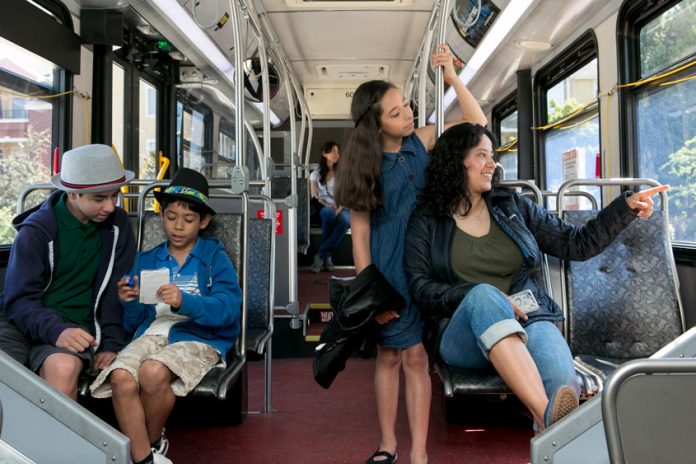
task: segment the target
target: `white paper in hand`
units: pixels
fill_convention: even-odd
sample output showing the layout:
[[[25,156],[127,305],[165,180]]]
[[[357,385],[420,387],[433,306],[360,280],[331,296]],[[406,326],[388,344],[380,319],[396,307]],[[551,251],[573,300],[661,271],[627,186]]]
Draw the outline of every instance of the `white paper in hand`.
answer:
[[[157,295],[158,289],[163,285],[170,284],[169,273],[169,269],[163,268],[164,269],[150,270],[143,270],[140,274],[140,288],[139,301],[144,304],[156,304],[163,301]]]

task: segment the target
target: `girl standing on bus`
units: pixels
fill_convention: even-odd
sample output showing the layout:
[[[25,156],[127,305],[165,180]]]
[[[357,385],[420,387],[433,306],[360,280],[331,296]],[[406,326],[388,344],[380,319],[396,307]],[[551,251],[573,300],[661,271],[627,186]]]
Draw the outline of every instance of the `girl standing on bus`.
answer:
[[[437,135],[433,125],[414,129],[414,118],[409,103],[394,85],[384,81],[368,81],[357,88],[352,99],[351,112],[355,128],[346,145],[336,179],[336,201],[350,209],[354,261],[357,274],[372,263],[401,294],[408,304],[401,312],[385,311],[374,318],[381,326],[379,334],[376,366],[374,379],[381,436],[379,447],[365,464],[394,463],[397,458],[396,422],[399,386],[399,370],[403,366],[405,378],[405,395],[411,435],[410,463],[423,464],[427,462],[426,444],[431,394],[427,355],[421,340],[423,324],[419,310],[410,302],[408,286],[402,263],[406,226],[420,189],[424,186],[428,151],[433,148]],[[485,125],[486,118],[475,99],[457,76],[448,47],[441,44],[432,57],[432,66],[443,66],[445,82],[454,88],[462,115],[464,121]]]
[[[322,223],[322,236],[320,245],[317,253],[310,268],[313,273],[319,273],[323,268],[330,272],[334,270],[332,256],[341,243],[350,224],[349,210],[336,204],[334,197],[335,171],[340,156],[338,143],[329,140],[322,146],[321,153],[320,168],[312,172],[310,176],[310,183],[311,197],[317,201],[321,206],[320,214]]]

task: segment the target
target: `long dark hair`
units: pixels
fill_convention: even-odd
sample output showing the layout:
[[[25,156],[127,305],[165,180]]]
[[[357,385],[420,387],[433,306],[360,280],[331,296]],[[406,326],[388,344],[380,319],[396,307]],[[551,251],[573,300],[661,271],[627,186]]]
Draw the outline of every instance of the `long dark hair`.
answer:
[[[495,146],[495,137],[489,130],[480,125],[468,123],[462,123],[449,128],[439,137],[431,154],[426,171],[426,183],[421,192],[419,203],[428,205],[433,212],[438,215],[450,215],[456,213],[464,215],[470,211],[472,204],[468,189],[469,180],[464,164],[464,160],[470,150],[477,146],[483,137],[487,136]],[[492,184],[496,185],[499,181],[499,170],[495,169]],[[459,206],[463,204],[463,212]]]
[[[328,141],[322,145],[321,151],[321,155],[319,171],[320,175],[320,184],[326,184],[326,178],[330,170],[327,159],[323,155],[330,152],[334,147],[338,147],[337,143],[333,141]],[[338,161],[334,166],[334,170],[338,167]]]
[[[360,85],[354,93],[351,105],[351,116],[355,124],[355,129],[350,136],[342,153],[342,161],[336,172],[335,196],[337,203],[357,211],[367,211],[378,208],[382,202],[381,196],[380,177],[383,149],[380,133],[380,120],[382,109],[380,102],[385,93],[396,86],[388,82],[380,80],[373,80]]]

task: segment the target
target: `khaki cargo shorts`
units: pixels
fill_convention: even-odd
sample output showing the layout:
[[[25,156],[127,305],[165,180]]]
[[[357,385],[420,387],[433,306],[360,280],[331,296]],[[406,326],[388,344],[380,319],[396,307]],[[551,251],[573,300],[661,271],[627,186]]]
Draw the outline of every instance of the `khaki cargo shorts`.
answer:
[[[112,389],[109,380],[110,373],[115,369],[123,369],[127,371],[139,382],[139,367],[146,360],[154,360],[163,364],[174,373],[176,377],[171,384],[174,394],[181,397],[186,396],[203,378],[211,369],[221,362],[219,353],[209,345],[194,341],[187,341],[168,344],[167,336],[161,335],[144,335],[134,340],[123,349],[109,366],[100,373],[90,387],[91,395],[96,398],[107,398],[112,396]]]

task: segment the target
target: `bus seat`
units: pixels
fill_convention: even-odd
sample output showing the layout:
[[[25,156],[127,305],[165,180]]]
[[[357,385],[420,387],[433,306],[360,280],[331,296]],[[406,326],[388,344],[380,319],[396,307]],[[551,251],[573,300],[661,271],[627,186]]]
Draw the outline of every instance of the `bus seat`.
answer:
[[[684,328],[676,272],[673,262],[671,245],[666,230],[666,216],[662,210],[656,210],[648,220],[635,220],[600,254],[586,261],[563,261],[566,291],[567,340],[577,364],[596,374],[602,381],[619,365],[630,359],[648,357],[684,332]],[[564,220],[574,224],[582,224],[596,216],[596,211],[564,211]]]
[[[0,402],[2,406],[0,426],[0,463],[54,463],[58,464],[79,462],[124,464],[131,463],[128,438],[79,404],[57,390],[40,377],[0,350]]]
[[[214,399],[223,400],[225,404],[225,423],[236,424],[240,423],[246,410],[246,349],[242,345],[240,336],[233,350],[228,353],[225,367],[215,366],[192,391],[189,395],[191,398]],[[244,224],[243,215],[238,213],[219,213],[213,217],[208,227],[201,232],[201,236],[208,236],[215,237],[221,240],[238,274],[240,285],[243,277],[244,270],[242,265],[244,261],[243,238],[244,233],[243,228]],[[166,239],[162,224],[160,215],[152,212],[145,212],[141,220],[141,234],[139,238],[139,250],[145,251],[157,245]],[[242,308],[242,314],[248,309]]]
[[[696,443],[692,438],[694,423],[696,416],[696,404],[690,399],[696,389],[696,358],[679,359],[640,359],[627,362],[617,369],[608,379],[602,395],[602,413],[607,444],[611,462],[650,463],[658,462],[681,463],[692,463],[696,454]]]
[[[493,368],[487,369],[469,369],[450,366],[437,357],[435,361],[435,370],[442,381],[444,393],[444,402],[443,407],[445,418],[448,422],[459,422],[468,409],[460,412],[458,407],[456,399],[466,396],[491,399],[496,397],[505,400],[513,394],[511,390]],[[503,181],[501,184],[509,188],[522,188],[521,195],[530,195],[532,200],[539,204],[543,203],[543,195],[533,183],[523,180]],[[576,374],[582,393],[581,398],[586,399],[596,392],[596,382],[587,371],[576,367]],[[543,256],[540,271],[535,277],[540,287],[544,287],[549,295],[553,295],[548,258]]]
[[[266,345],[272,334],[272,310],[271,280],[272,246],[274,245],[273,224],[270,219],[249,218],[249,252],[248,273],[254,284],[247,287],[247,354],[253,356],[265,355]]]
[[[303,254],[306,254],[310,244],[310,205],[309,182],[308,178],[297,178],[297,251]],[[271,184],[272,196],[273,199],[283,199],[291,195],[291,177],[274,177]]]
[[[664,446],[663,437],[658,444],[650,440],[665,433],[669,435],[668,441],[680,436],[681,442],[671,450],[683,449],[690,436],[684,437],[684,433],[689,434],[693,429],[693,419],[696,415],[692,406],[685,404],[684,400],[695,388],[690,382],[688,387],[680,381],[693,382],[695,371],[686,364],[678,363],[676,367],[686,366],[692,379],[674,379],[675,375],[684,372],[670,367],[663,372],[645,369],[643,363],[637,364],[639,370],[630,372],[626,369],[632,369],[633,361],[628,361],[609,377],[603,391],[569,414],[566,419],[532,438],[530,445],[532,463],[576,464],[583,463],[607,464],[615,462],[691,462],[694,454],[693,448],[689,450],[689,459],[681,461],[670,454],[663,454],[657,457],[650,451],[645,454],[647,460],[634,460],[634,453],[629,460],[620,459],[610,460],[608,448],[608,439],[618,444],[625,427],[650,427],[654,425],[661,428],[655,431],[642,430],[639,438],[646,441],[658,449]],[[678,361],[689,360],[693,364],[696,357],[696,326],[663,347],[650,358],[648,366],[657,366],[651,361]],[[647,396],[634,397],[632,393],[641,392],[630,385],[624,390],[624,380],[640,382],[651,382],[661,390],[647,390],[648,386],[640,387]],[[682,422],[685,412],[692,422],[685,427]],[[621,445],[624,450],[633,446],[628,439]],[[641,418],[630,417],[630,414],[646,414]],[[637,375],[648,376],[648,372],[652,379],[642,378]],[[678,422],[673,421],[671,413],[676,415]],[[626,415],[626,407],[633,410]],[[628,419],[633,423],[624,423]],[[634,404],[641,404],[639,409]],[[666,417],[668,422],[662,422]]]

